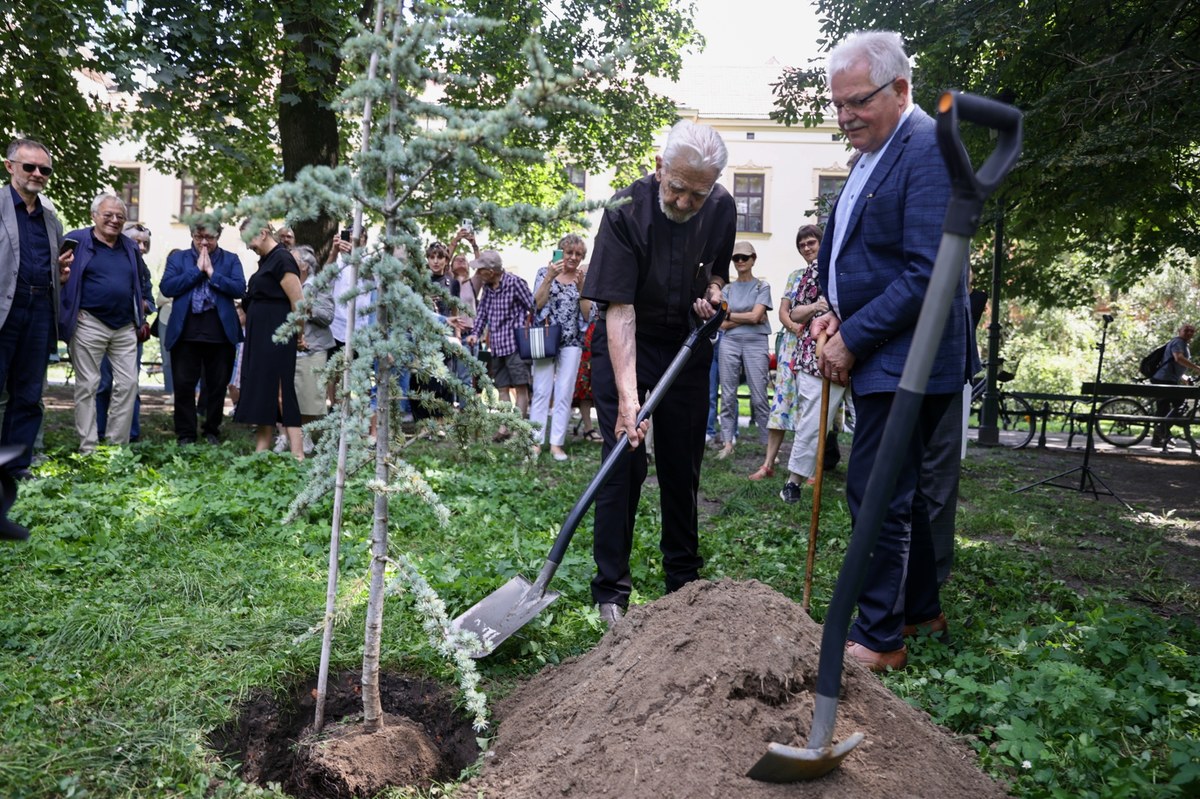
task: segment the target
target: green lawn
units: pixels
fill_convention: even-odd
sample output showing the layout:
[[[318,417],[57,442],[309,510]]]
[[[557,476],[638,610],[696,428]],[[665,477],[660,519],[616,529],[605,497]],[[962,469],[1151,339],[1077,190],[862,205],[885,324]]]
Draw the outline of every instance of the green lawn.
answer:
[[[304,469],[281,456],[253,455],[243,434],[218,448],[149,442],[84,458],[72,454],[61,413],[47,435],[51,457],[22,489],[14,515],[34,530],[30,542],[0,546],[3,610],[0,616],[0,797],[224,797],[256,795],[204,746],[208,732],[228,720],[253,688],[281,689],[316,672],[324,601],[328,504],[295,524],[280,522],[302,479]],[[987,771],[1014,781],[1019,796],[1195,796],[1200,790],[1200,637],[1192,621],[1164,619],[1126,599],[1138,587],[1107,584],[1100,574],[1084,599],[1064,580],[1087,532],[1103,527],[1118,559],[1136,557],[1161,530],[1089,499],[1049,492],[1011,496],[1020,453],[973,451],[965,467],[958,564],[943,597],[956,634],[953,648],[918,640],[907,672],[883,677],[887,686],[975,746]],[[394,499],[392,546],[413,556],[454,615],[518,572],[535,577],[567,510],[598,465],[598,445],[571,443],[572,461],[528,466],[514,450],[479,441],[464,448],[447,441],[415,443],[405,451],[452,511],[448,527],[412,497]],[[800,600],[810,506],[783,506],[776,484],[745,481],[762,451],[748,441],[733,460],[706,462],[702,488],[702,539],[709,577],[756,578]],[[503,692],[518,678],[593,646],[604,630],[589,602],[590,516],[554,579],[563,597],[480,665],[489,690]],[[360,659],[370,502],[362,486],[353,488],[342,550],[343,588],[333,668],[355,668]],[[453,682],[453,676],[432,652],[402,595],[388,600],[385,665]],[[842,467],[827,483],[813,605],[820,621],[845,546],[849,523],[842,496]],[[657,493],[645,491],[634,558],[635,603],[653,600],[663,591],[657,543]],[[1196,606],[1195,589],[1163,582],[1161,589]],[[156,439],[170,428],[161,418],[147,425]]]

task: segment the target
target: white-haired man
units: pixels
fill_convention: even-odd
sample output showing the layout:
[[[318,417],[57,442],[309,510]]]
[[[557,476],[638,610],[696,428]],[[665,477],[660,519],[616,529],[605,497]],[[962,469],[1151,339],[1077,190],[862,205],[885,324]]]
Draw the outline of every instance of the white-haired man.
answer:
[[[636,511],[647,468],[646,448],[642,445],[649,423],[635,424],[645,394],[656,385],[694,325],[696,317],[709,319],[727,281],[736,232],[736,207],[730,194],[717,181],[729,158],[724,143],[714,129],[684,120],[673,127],[654,171],[615,196],[630,202],[606,212],[601,222],[583,295],[601,308],[592,343],[592,388],[606,457],[622,433],[627,433],[632,451],[617,467],[596,498],[594,548],[597,571],[591,590],[605,623],[614,624],[627,606],[631,590],[629,562]],[[654,439],[662,516],[661,545],[667,592],[698,578],[703,561],[699,554],[696,504],[708,412],[708,387],[713,348],[708,340],[698,342],[689,361],[655,412]]]
[[[137,330],[145,320],[145,307],[141,277],[145,267],[139,245],[122,232],[126,217],[126,205],[120,197],[106,192],[96,197],[91,206],[93,227],[72,231],[66,236],[79,242],[71,274],[63,288],[59,320],[59,336],[68,343],[76,378],[74,395],[76,431],[80,439],[80,450],[86,453],[94,450],[98,439],[95,395],[100,384],[100,362],[107,354],[113,369],[113,391],[107,428],[107,441],[117,444],[128,443],[138,385],[137,362]]]
[[[934,121],[912,102],[912,70],[898,33],[875,31],[854,33],[830,52],[828,69],[831,96],[841,130],[860,154],[833,208],[818,256],[818,279],[833,311],[811,322],[810,335],[830,334],[819,363],[823,375],[839,385],[850,384],[856,415],[854,442],[847,469],[847,498],[852,517],[857,518],[875,458],[898,458],[904,462],[858,600],[858,615],[848,635],[847,654],[874,670],[904,667],[908,661],[904,637],[920,630],[945,636],[948,626],[940,605],[927,502],[917,485],[924,449],[954,394],[960,392],[969,372],[970,323],[964,274],[938,348],[911,446],[900,452],[880,452],[886,421],[912,341],[917,319],[936,257],[950,192],[949,176],[937,146]]]

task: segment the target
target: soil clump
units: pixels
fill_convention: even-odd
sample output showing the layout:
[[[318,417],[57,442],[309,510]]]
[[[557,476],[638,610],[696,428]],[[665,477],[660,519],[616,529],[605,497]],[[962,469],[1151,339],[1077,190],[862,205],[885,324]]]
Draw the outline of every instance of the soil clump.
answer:
[[[361,728],[362,698],[359,672],[346,672],[329,678],[325,709],[327,725],[320,737],[308,736],[314,714],[316,681],[314,677],[282,696],[260,693],[245,704],[237,719],[211,733],[209,741],[211,748],[242,763],[240,778],[261,785],[280,784],[289,795],[302,799],[345,799],[374,796],[387,785],[427,787],[433,782],[453,781],[478,757],[479,751],[469,717],[455,710],[453,692],[439,683],[392,673],[380,674],[380,693],[385,714],[383,734],[365,734]]]
[[[780,785],[754,781],[744,774],[765,752],[770,741],[804,747],[812,715],[821,629],[797,604],[757,581],[695,582],[651,604],[635,607],[589,653],[542,672],[500,703],[496,715],[500,721],[495,748],[488,753],[483,772],[464,787],[465,796],[541,798],[718,797],[782,797],[943,796],[1002,797],[1005,789],[976,768],[973,752],[882,686],[880,680],[853,661],[847,662],[834,739],[838,743],[859,730],[867,736],[837,770],[818,780]]]

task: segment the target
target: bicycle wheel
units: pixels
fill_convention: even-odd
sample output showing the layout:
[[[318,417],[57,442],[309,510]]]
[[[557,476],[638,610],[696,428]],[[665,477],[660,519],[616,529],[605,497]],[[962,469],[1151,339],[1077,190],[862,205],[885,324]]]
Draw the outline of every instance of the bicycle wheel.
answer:
[[[1096,424],[1096,431],[1104,441],[1115,447],[1124,448],[1136,445],[1144,439],[1149,431],[1149,423],[1117,419],[1105,419],[1104,416],[1147,416],[1147,410],[1137,399],[1119,397],[1108,399],[1099,406],[1097,413],[1100,418]]]
[[[999,406],[999,424],[1001,431],[1001,443],[1007,447],[1017,449],[1023,448],[1028,445],[1035,435],[1037,427],[1037,417],[1029,403],[1022,398],[1007,394],[1001,394]]]

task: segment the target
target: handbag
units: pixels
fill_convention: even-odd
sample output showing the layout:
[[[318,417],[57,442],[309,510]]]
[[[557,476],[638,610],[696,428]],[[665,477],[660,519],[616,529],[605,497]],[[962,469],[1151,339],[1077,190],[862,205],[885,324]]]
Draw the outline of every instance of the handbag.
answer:
[[[551,324],[548,316],[543,325],[533,324],[531,317],[529,326],[516,328],[515,332],[518,351],[522,359],[529,360],[537,360],[556,357],[561,336],[561,326],[557,324]]]

